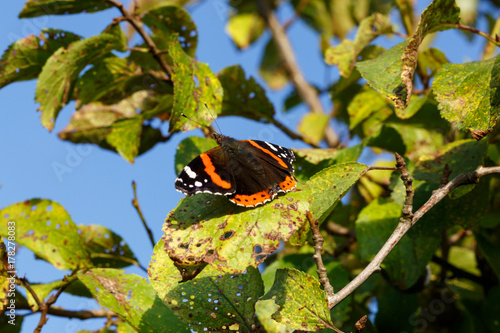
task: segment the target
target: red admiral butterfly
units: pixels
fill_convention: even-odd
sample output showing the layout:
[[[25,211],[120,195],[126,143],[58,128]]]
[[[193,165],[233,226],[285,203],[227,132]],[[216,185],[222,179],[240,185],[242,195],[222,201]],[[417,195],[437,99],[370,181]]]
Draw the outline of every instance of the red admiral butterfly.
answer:
[[[190,162],[180,173],[175,182],[176,190],[190,196],[199,193],[208,193],[227,196],[229,200],[239,206],[254,207],[273,200],[279,192],[286,193],[296,187],[297,182],[293,175],[294,169],[292,163],[296,160],[293,152],[283,147],[268,142],[253,140],[238,140],[216,133],[214,137],[219,146],[201,154]]]

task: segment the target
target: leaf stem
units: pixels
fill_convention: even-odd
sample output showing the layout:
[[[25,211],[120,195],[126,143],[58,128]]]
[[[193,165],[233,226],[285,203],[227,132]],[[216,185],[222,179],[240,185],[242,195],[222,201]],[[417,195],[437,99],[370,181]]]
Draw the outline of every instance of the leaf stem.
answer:
[[[468,31],[477,34],[486,38],[487,39],[492,43],[497,46],[500,46],[500,37],[497,35],[494,37],[489,34],[488,34],[473,27],[468,26],[460,24],[441,24],[440,27],[451,28],[453,28]]]
[[[132,181],[132,185],[133,189],[134,197],[132,200],[132,204],[136,210],[143,224],[143,225],[147,232],[150,240],[153,247],[154,249],[155,244],[153,234],[146,221],[143,215],[142,211],[138,202],[137,196],[136,185],[135,181]],[[139,267],[141,267],[142,268],[143,267],[139,265]]]
[[[418,222],[418,220],[455,188],[462,185],[473,184],[477,183],[481,177],[491,174],[500,174],[500,166],[492,167],[485,167],[479,166],[475,171],[462,174],[459,175],[442,187],[434,191],[428,201],[417,210],[409,222],[402,216],[398,225],[377,254],[361,273],[356,276],[348,285],[329,298],[328,303],[332,307],[338,304],[353,292],[375,272],[381,270],[380,266],[383,261],[402,238],[409,230],[414,225]]]
[[[128,21],[141,36],[144,40],[149,48],[150,51],[161,67],[170,79],[172,77],[173,71],[166,61],[161,55],[161,53],[154,42],[144,29],[142,21],[127,11],[122,3],[118,1],[114,0],[105,0],[109,3],[116,7],[122,14],[126,21]]]
[[[312,142],[305,137],[298,133],[296,133],[289,129],[275,118],[271,118],[270,122],[281,130],[291,138],[291,139],[296,140],[300,140],[306,143],[315,148],[319,148],[320,147],[316,144]]]

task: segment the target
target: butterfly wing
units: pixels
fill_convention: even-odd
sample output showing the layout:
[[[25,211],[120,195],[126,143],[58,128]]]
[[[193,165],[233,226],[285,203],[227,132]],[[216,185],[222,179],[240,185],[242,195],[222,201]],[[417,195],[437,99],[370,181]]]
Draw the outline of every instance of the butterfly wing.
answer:
[[[189,196],[199,193],[210,193],[218,195],[228,195],[233,194],[236,190],[235,181],[227,167],[227,155],[219,146],[201,154],[190,162],[181,172],[175,182],[176,190]]]
[[[262,141],[252,140],[240,141],[241,147],[238,152],[229,162],[236,186],[236,193],[229,196],[229,198],[233,203],[243,206],[253,207],[271,201],[276,196],[278,192],[287,192],[296,187],[296,181],[293,175],[294,170],[292,164],[295,159],[293,152],[283,147]]]

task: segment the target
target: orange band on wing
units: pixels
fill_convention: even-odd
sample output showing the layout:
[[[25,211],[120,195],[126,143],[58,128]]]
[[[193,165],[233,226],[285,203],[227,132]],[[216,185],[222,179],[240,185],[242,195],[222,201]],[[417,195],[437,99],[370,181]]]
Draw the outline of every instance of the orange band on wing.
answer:
[[[215,171],[215,167],[212,162],[210,158],[207,154],[203,153],[200,156],[205,167],[204,171],[209,175],[213,183],[220,187],[224,188],[225,189],[230,189],[232,185],[228,182],[223,180]]]
[[[243,195],[237,194],[233,196],[235,197],[229,198],[229,200],[238,205],[243,206],[253,207],[255,206],[271,200],[276,196],[276,192],[271,192],[271,194],[269,190],[265,190],[252,195]]]
[[[280,188],[284,191],[287,192],[291,190],[296,187],[297,183],[295,179],[293,177],[289,176],[287,176],[285,180],[283,182],[279,183]]]
[[[282,160],[274,154],[268,150],[264,148],[263,148],[253,141],[251,140],[249,140],[247,141],[255,147],[258,148],[264,152],[265,153],[271,156],[276,160],[277,160],[279,164],[285,168],[289,169],[289,166],[284,163],[283,160]]]

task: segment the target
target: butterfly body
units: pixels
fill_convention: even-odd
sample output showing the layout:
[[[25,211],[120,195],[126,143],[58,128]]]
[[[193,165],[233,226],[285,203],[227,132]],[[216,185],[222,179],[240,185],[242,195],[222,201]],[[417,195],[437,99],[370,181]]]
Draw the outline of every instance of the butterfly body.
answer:
[[[296,181],[293,175],[294,170],[292,164],[295,160],[293,152],[283,147],[263,141],[251,140],[238,140],[218,134],[213,135],[219,146],[201,154],[190,162],[181,172],[175,182],[176,189],[189,196],[199,193],[208,193],[227,196],[230,201],[238,205],[248,207],[254,207],[273,200],[278,193],[291,191],[296,185]]]

